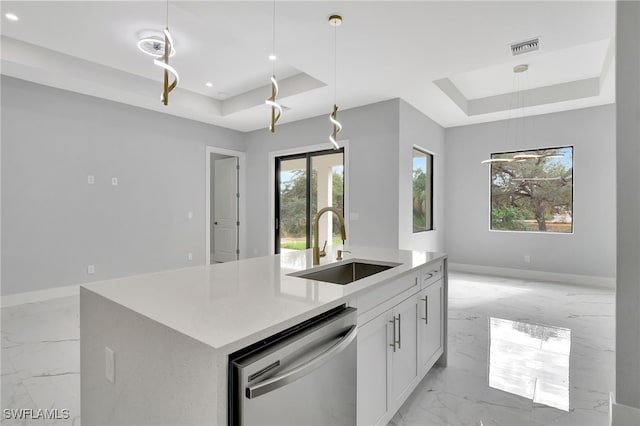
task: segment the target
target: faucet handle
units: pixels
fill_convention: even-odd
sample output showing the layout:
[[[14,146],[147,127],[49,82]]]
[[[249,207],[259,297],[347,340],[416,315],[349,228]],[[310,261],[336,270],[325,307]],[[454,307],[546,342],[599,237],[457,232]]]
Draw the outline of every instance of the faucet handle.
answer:
[[[322,250],[321,249],[319,255],[320,257],[324,257],[326,256],[326,252],[327,240],[325,240]]]

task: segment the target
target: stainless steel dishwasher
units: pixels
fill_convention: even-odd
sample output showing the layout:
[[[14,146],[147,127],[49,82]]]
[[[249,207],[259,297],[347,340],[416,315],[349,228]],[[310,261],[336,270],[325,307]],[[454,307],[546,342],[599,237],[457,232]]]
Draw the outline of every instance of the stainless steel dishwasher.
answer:
[[[292,426],[307,426],[356,425],[356,357],[357,317],[355,309],[341,306],[231,355],[229,362],[229,425]]]

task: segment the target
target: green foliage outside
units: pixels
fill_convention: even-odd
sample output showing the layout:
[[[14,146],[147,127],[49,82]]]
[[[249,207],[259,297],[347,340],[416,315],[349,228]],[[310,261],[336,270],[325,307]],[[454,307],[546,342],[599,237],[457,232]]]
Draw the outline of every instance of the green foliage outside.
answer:
[[[491,209],[491,213],[492,229],[511,230],[525,231],[527,229],[522,221],[522,217],[526,216],[527,212],[512,206],[499,205]]]
[[[306,238],[302,240],[293,240],[289,241],[281,242],[281,248],[297,250],[306,250]],[[342,240],[338,237],[334,236],[332,240],[332,245],[342,245]]]
[[[573,189],[572,147],[503,154],[494,154],[491,158],[512,158],[516,154],[533,154],[541,156],[558,155],[558,157],[543,157],[503,163],[492,163],[491,168],[491,229],[498,230],[540,231],[547,232],[572,232],[573,201],[572,197]]]
[[[281,247],[295,249],[306,249],[306,171],[301,170],[293,172],[293,178],[281,186],[280,207],[280,232],[281,238],[290,240],[281,242]],[[342,169],[334,169],[332,176],[332,205],[344,214],[344,192],[343,173]],[[317,210],[317,171],[313,170],[311,178],[311,206],[312,218]],[[333,221],[334,234],[339,234],[340,230],[338,220]],[[334,236],[334,245],[336,240]]]
[[[425,171],[421,168],[413,170],[413,232],[417,232],[426,230],[426,187],[425,189],[426,181],[426,176]]]

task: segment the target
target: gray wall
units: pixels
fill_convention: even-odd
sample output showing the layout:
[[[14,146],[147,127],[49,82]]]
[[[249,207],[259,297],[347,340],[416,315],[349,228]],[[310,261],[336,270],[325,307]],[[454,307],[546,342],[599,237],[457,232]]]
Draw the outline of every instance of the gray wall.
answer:
[[[210,145],[244,151],[244,139],[242,133],[192,121],[2,76],[2,294],[10,294],[205,263],[205,146]],[[87,185],[87,175],[95,175],[96,185]],[[95,275],[87,275],[88,264],[95,264]],[[119,177],[119,186],[111,186],[111,177]],[[186,260],[189,252],[193,253],[193,261]],[[193,219],[188,219],[188,211],[193,211]]]
[[[617,225],[617,247],[618,251],[616,308],[616,402],[640,409],[640,226],[640,38],[640,3],[633,1],[617,1],[617,52],[616,56],[617,100]]]
[[[453,263],[523,269],[600,277],[614,277],[616,253],[615,140],[615,105],[605,106],[545,115],[528,118],[527,131],[529,137],[527,142],[520,139],[515,147],[513,140],[506,140],[506,121],[445,129],[447,152],[445,163],[445,209],[447,217],[446,249]],[[490,168],[479,163],[495,152],[529,148],[561,146],[574,145],[574,235],[555,234],[500,232],[490,232]],[[531,255],[531,264],[524,264],[524,255]]]
[[[444,251],[444,231],[446,227],[446,220],[444,212],[445,183],[444,185],[445,143],[444,139],[445,131],[442,127],[407,103],[400,99],[399,154],[399,164],[398,209],[399,219],[398,226],[399,248],[432,251]],[[434,200],[433,213],[434,230],[425,232],[413,233],[412,215],[413,191],[413,145],[415,145],[425,149],[434,155],[434,173],[433,196]]]
[[[340,112],[339,117],[345,129],[339,134],[339,140],[348,140],[349,158],[346,172],[349,188],[349,198],[350,212],[359,213],[359,219],[349,221],[348,244],[387,247],[397,247],[398,243],[398,134],[399,124],[399,100],[395,99]],[[325,143],[327,149],[331,148],[328,138],[330,128],[327,115],[278,126],[275,135],[264,129],[248,133],[246,138],[248,203],[247,209],[249,255],[265,255],[273,252],[273,247],[269,247],[270,235],[272,227],[269,201],[270,183],[274,177],[270,175],[269,152]]]

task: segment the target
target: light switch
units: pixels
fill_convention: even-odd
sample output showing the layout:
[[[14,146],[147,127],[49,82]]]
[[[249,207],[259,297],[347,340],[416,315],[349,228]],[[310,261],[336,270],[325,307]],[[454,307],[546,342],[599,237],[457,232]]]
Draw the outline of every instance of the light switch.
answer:
[[[192,219],[193,217],[193,213],[194,212],[190,211],[188,213],[188,219]]]
[[[93,265],[88,265],[87,268],[87,274],[94,274],[95,272],[95,266]]]
[[[116,177],[112,177],[111,183],[112,181],[112,186],[118,186],[118,178]]]
[[[350,220],[357,221],[359,220],[359,213],[355,212],[351,212],[349,215]]]
[[[193,260],[193,256],[192,253],[188,253],[188,260],[191,261]]]
[[[91,185],[95,184],[95,176],[93,175],[88,175],[87,182],[87,183]]]

